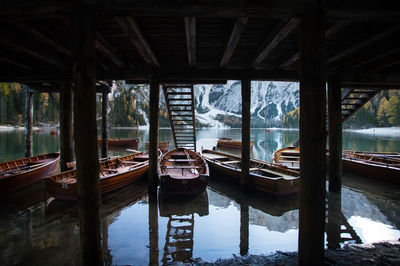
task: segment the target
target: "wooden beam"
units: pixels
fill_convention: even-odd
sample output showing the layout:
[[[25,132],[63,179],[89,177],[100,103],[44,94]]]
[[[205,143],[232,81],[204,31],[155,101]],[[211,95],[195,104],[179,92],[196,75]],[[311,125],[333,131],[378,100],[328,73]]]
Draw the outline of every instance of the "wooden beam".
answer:
[[[234,25],[232,30],[228,41],[225,47],[224,53],[219,66],[223,68],[227,66],[238,43],[241,36],[243,32],[246,27],[248,20],[248,18],[243,17],[239,18],[238,18]]]
[[[249,168],[250,168],[250,124],[251,116],[250,112],[251,92],[251,80],[242,80],[241,83],[242,108],[242,151],[241,178],[240,182],[242,187],[245,191],[250,189],[251,183]]]
[[[26,92],[26,96],[25,117],[25,157],[31,157],[33,152],[32,151],[32,143],[33,141],[32,137],[33,117],[33,94],[30,92],[29,88]]]
[[[326,121],[325,54],[324,29],[324,13],[321,9],[320,2],[316,0],[309,3],[307,7],[308,12],[302,20],[300,28],[300,71],[301,75],[300,86],[300,176],[301,183],[300,192],[299,225],[299,238],[298,242],[299,254],[299,265],[323,265],[324,257],[325,203],[326,180],[325,176],[326,172]]]
[[[325,38],[328,39],[329,39],[340,31],[344,29],[350,22],[350,20],[342,20],[336,23],[328,29],[325,33]],[[279,66],[280,68],[285,69],[292,65],[295,62],[299,59],[299,54],[298,52],[295,54],[286,61]]]
[[[149,194],[153,194],[156,195],[157,191],[157,172],[158,160],[157,156],[159,127],[159,87],[160,85],[158,77],[158,73],[152,73],[150,79],[150,118],[149,141],[149,167],[148,176]]]
[[[103,261],[101,241],[101,211],[100,213],[101,199],[98,154],[96,113],[96,95],[95,84],[96,78],[95,21],[95,12],[93,7],[85,6],[76,1],[76,5],[71,19],[72,33],[72,66],[74,90],[74,131],[77,179],[77,186],[79,199],[80,221],[80,231],[82,262],[85,265],[103,265]]]
[[[390,56],[396,54],[400,52],[400,48],[394,48],[396,49],[388,50],[387,50],[375,55],[376,56],[367,56],[369,57],[365,60],[363,60],[362,61],[354,65],[353,68],[357,69],[362,67],[363,66],[370,64],[379,60]],[[365,59],[365,57],[363,58]]]
[[[122,67],[125,65],[124,63],[117,54],[117,52],[113,46],[107,41],[99,31],[96,31],[96,48],[109,58],[110,60],[114,62],[117,66]]]
[[[73,144],[73,94],[72,90],[73,90],[71,81],[66,81],[59,84],[60,88],[60,163],[61,171],[65,171],[68,170],[67,163],[74,161]]]
[[[136,21],[130,17],[125,18],[116,18],[116,20],[131,42],[135,45],[138,50],[139,54],[142,56],[146,63],[153,67],[160,68],[160,65],[156,57],[147,41],[139,27]]]
[[[342,165],[342,128],[341,107],[342,97],[341,86],[340,82],[334,80],[328,82],[328,100],[329,134],[329,192],[341,194]]]
[[[158,242],[159,237],[158,214],[158,201],[157,194],[149,194],[148,210],[149,216],[148,214],[149,234],[149,265],[159,265],[159,240]]]
[[[390,28],[366,40],[357,42],[357,44],[353,46],[348,47],[344,49],[341,49],[340,52],[335,55],[331,56],[327,61],[328,65],[333,63],[333,62],[337,61],[357,52],[358,52],[366,47],[371,45],[376,42],[396,32],[400,29],[400,26],[396,26],[391,28]]]
[[[49,54],[41,49],[29,47],[25,44],[21,44],[15,41],[10,40],[5,37],[0,36],[0,43],[1,43],[16,51],[36,58],[41,60],[42,61],[57,67],[59,69],[66,69],[66,65],[61,62],[54,56]]]
[[[387,63],[383,65],[381,65],[373,69],[374,70],[372,71],[379,72],[387,68],[395,66],[400,64],[400,60],[394,60],[394,61]]]
[[[244,256],[248,255],[249,247],[249,206],[245,199],[244,200],[240,202],[240,245],[239,243],[240,251],[240,256]]]
[[[188,62],[189,68],[192,68],[196,66],[197,60],[197,54],[196,27],[196,18],[194,17],[185,17],[184,20],[185,28],[186,42],[187,46]]]
[[[13,59],[11,59],[3,55],[0,56],[0,61],[2,61],[13,65],[27,70],[32,70],[32,67],[29,66],[25,64],[19,62]]]
[[[15,27],[26,34],[30,35],[31,36],[38,41],[42,43],[44,43],[54,48],[58,51],[68,56],[71,56],[71,51],[63,46],[52,39],[51,39],[35,29],[29,26],[28,26],[21,22],[20,22],[13,23],[14,28]]]
[[[255,58],[251,64],[250,63],[250,67],[254,68],[255,66],[259,64],[278,46],[280,42],[286,38],[298,25],[300,20],[296,19],[292,19],[288,22],[280,22],[269,35],[260,47],[257,52]]]

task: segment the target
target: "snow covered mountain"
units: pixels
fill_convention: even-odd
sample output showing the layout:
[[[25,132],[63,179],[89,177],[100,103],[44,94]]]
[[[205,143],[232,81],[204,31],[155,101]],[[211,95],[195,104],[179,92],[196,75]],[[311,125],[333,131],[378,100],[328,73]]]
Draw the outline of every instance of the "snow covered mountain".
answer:
[[[241,82],[232,80],[223,85],[222,84],[210,85],[196,85],[194,94],[197,124],[203,127],[216,127],[220,128],[235,127],[241,127]],[[251,88],[251,127],[264,127],[281,126],[281,121],[284,115],[299,106],[299,84],[290,82],[261,82],[253,81]],[[149,88],[145,85],[129,85],[122,82],[117,86],[113,87],[113,100],[118,107],[118,102],[136,107],[119,112],[126,115],[126,111],[131,112],[131,120],[138,121],[139,125],[144,126],[148,125],[149,121],[148,105],[149,99]],[[166,110],[166,106],[162,90],[160,90],[160,125],[165,126],[169,126],[169,122]],[[124,98],[120,101],[116,98]]]
[[[196,117],[200,123],[206,125],[214,127],[231,127],[240,126],[241,112],[241,86],[240,81],[229,81],[224,85],[195,85],[195,93]],[[252,82],[251,90],[251,106],[252,126],[280,126],[283,115],[299,106],[299,84],[290,82]]]

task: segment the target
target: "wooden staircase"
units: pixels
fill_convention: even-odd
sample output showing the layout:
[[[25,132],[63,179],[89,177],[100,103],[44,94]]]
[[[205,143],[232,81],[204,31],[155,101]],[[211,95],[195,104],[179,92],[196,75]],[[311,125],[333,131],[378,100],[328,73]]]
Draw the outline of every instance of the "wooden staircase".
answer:
[[[377,94],[379,90],[371,89],[364,89],[359,88],[355,89],[342,89],[342,98],[341,96],[342,102],[341,108],[342,110],[342,122],[346,121],[346,120],[366,103],[373,97]]]
[[[174,141],[176,148],[185,148],[196,151],[195,117],[194,100],[194,89],[192,84],[167,84],[163,86],[163,90],[165,98]]]
[[[178,262],[186,263],[191,262],[193,255],[193,246],[194,224],[194,213],[189,215],[181,216],[173,215],[169,216],[166,235],[166,239],[164,247],[164,252],[162,260],[163,265]]]

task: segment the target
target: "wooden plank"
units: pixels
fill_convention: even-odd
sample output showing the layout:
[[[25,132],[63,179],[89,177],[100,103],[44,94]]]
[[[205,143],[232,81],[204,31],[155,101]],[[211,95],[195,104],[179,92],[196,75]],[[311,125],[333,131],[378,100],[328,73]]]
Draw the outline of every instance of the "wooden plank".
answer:
[[[121,67],[123,67],[125,65],[123,61],[121,60],[119,55],[115,48],[107,41],[99,31],[96,31],[96,48],[102,52],[105,55],[118,66]]]
[[[286,38],[298,25],[300,20],[296,19],[292,19],[288,22],[280,22],[271,33],[263,43],[261,47],[259,48],[259,52],[257,52],[255,58],[251,64],[250,63],[251,68],[259,64],[278,46],[280,42]]]
[[[188,58],[188,62],[189,68],[196,66],[197,60],[197,56],[196,31],[196,18],[194,17],[185,17],[184,20],[185,28],[186,42]]]
[[[230,36],[225,48],[220,64],[220,68],[221,66],[223,68],[227,66],[239,41],[241,36],[243,32],[246,27],[248,20],[249,19],[245,17],[241,17],[236,20],[236,21],[230,34]]]

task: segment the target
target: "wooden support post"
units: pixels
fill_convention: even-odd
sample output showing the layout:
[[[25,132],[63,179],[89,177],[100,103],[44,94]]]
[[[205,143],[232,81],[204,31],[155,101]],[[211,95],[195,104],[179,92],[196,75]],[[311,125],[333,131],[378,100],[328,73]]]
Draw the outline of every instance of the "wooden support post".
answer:
[[[336,81],[329,81],[328,86],[328,106],[329,128],[329,192],[336,193],[341,193],[342,165],[342,129],[341,106],[341,87],[340,82]]]
[[[158,158],[157,154],[158,144],[158,134],[159,128],[158,130],[159,118],[159,87],[160,85],[157,73],[152,73],[150,79],[150,113],[149,152],[149,183],[148,181],[149,189],[149,194],[157,194],[157,172]]]
[[[108,117],[107,113],[108,107],[108,93],[104,92],[102,94],[102,149],[101,156],[102,158],[106,158],[108,153],[108,134],[107,130],[108,126]]]
[[[241,184],[244,190],[248,190],[250,185],[250,177],[249,173],[250,163],[250,109],[251,87],[251,80],[242,80],[241,83],[242,105],[242,159],[241,180]]]
[[[243,256],[247,255],[249,250],[249,205],[246,203],[240,203],[240,255]]]
[[[327,232],[327,245],[329,249],[335,249],[340,248],[341,221],[341,194],[339,193],[331,193],[331,191],[328,195],[328,220],[326,234]]]
[[[100,212],[101,200],[98,157],[96,110],[96,92],[95,83],[96,79],[95,34],[95,27],[94,8],[91,6],[84,5],[77,1],[72,14],[72,65],[74,88],[74,132],[77,175],[77,183],[79,200],[80,220],[80,233],[83,262],[84,265],[103,265],[103,261],[101,241],[101,217]]]
[[[73,101],[72,82],[68,81],[60,84],[60,128],[60,161],[61,171],[65,171],[68,170],[66,163],[74,160],[73,155],[73,118],[72,120],[73,112]]]
[[[301,22],[300,33],[300,146],[300,174],[301,180],[299,222],[299,265],[323,265],[324,253],[325,206],[325,197],[326,193],[325,189],[326,183],[325,173],[326,167],[326,102],[325,69],[324,20],[324,15],[319,1],[315,0],[304,10],[308,10]]]
[[[157,194],[149,194],[149,248],[149,265],[157,265],[159,264],[158,233],[158,205]]]
[[[25,120],[25,157],[31,157],[33,153],[32,148],[32,137],[33,117],[33,93],[31,93],[28,88],[26,94],[26,99]]]

